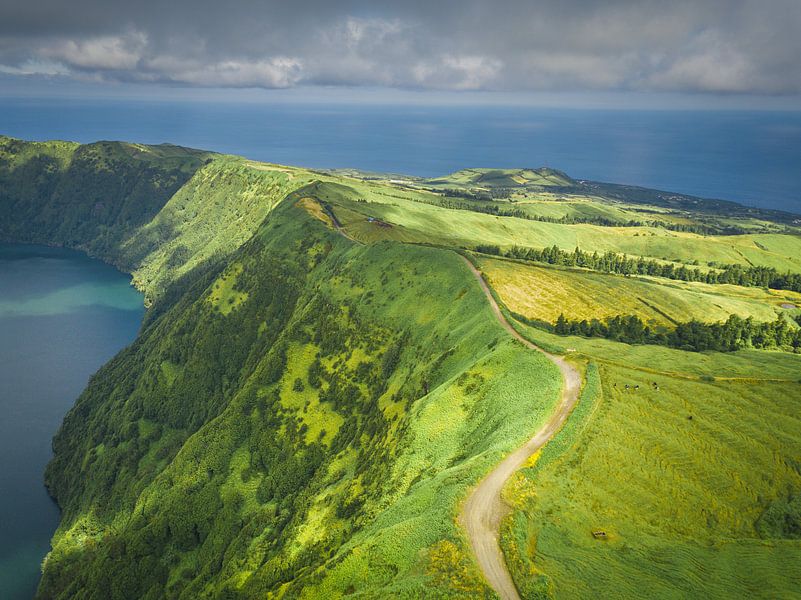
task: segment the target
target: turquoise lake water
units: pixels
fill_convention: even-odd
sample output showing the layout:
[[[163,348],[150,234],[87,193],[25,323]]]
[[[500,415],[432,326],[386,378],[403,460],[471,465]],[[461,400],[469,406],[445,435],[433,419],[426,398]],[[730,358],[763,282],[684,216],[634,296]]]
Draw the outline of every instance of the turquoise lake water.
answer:
[[[40,564],[49,549],[49,540],[58,524],[59,512],[43,486],[43,473],[51,454],[51,440],[65,414],[73,404],[92,374],[135,337],[143,315],[143,297],[129,285],[130,278],[107,265],[72,251],[35,246],[0,245],[0,587],[0,598],[6,600],[31,599],[38,582]]]

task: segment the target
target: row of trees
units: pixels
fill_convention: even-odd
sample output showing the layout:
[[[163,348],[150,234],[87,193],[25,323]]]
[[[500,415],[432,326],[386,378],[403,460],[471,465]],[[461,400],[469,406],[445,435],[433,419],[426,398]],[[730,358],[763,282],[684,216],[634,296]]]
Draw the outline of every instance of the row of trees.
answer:
[[[707,271],[681,264],[665,263],[641,257],[635,258],[609,251],[602,254],[585,252],[576,247],[573,252],[563,250],[555,245],[541,250],[531,248],[513,247],[504,253],[498,245],[478,245],[476,251],[488,254],[565,266],[586,268],[601,272],[628,275],[643,275],[656,276],[676,280],[701,282],[713,284],[730,284],[751,287],[760,287],[801,292],[801,274],[785,272],[781,274],[776,268],[760,266],[745,266],[733,264],[719,266],[715,269]]]
[[[729,352],[747,348],[777,348],[801,352],[801,327],[794,327],[781,315],[774,322],[758,322],[750,318],[745,319],[733,314],[725,322],[706,323],[695,320],[679,324],[672,332],[662,328],[651,328],[635,315],[610,317],[604,320],[569,320],[562,313],[553,327],[554,332],[561,335],[577,335],[585,337],[600,337],[631,344],[657,344],[690,351],[711,351]],[[801,326],[801,316],[798,321]]]

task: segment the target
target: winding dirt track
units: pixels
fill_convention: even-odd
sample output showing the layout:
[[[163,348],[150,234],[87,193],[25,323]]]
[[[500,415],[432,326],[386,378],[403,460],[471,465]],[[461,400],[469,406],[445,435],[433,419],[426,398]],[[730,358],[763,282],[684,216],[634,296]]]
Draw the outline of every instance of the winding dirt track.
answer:
[[[459,521],[468,536],[477,561],[488,582],[503,600],[519,600],[519,595],[507,568],[498,540],[501,522],[510,509],[501,499],[501,490],[510,477],[523,465],[528,458],[547,443],[565,422],[578,399],[581,383],[580,373],[561,357],[544,351],[518,334],[505,318],[480,273],[472,263],[464,259],[477,279],[501,325],[513,336],[531,349],[541,352],[559,368],[562,375],[563,383],[559,405],[549,420],[525,445],[508,455],[472,492],[463,506]]]
[[[560,356],[549,353],[530,342],[517,333],[504,316],[479,271],[470,261],[462,257],[478,281],[498,321],[510,334],[531,349],[541,352],[558,367],[562,375],[563,383],[559,405],[549,420],[525,445],[508,455],[473,491],[465,503],[459,516],[459,521],[468,536],[477,561],[489,584],[503,600],[520,600],[519,595],[507,568],[498,540],[501,521],[510,510],[501,497],[501,490],[508,480],[532,454],[544,446],[563,425],[578,400],[581,383],[580,373]],[[332,211],[320,202],[321,208],[331,217],[334,229],[349,240],[362,244],[347,234]]]

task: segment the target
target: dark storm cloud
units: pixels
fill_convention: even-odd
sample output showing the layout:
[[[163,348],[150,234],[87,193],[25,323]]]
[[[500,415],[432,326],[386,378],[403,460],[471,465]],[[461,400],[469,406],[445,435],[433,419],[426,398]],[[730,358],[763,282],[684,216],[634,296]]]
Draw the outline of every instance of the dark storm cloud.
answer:
[[[0,0],[0,72],[14,75],[55,76],[98,81],[147,81],[223,87],[290,87],[300,84],[361,85],[445,89],[553,90],[627,90],[796,94],[801,92],[801,4],[800,0],[699,0],[691,2],[489,1],[324,1],[318,0],[213,2],[205,0],[142,1],[56,0]]]

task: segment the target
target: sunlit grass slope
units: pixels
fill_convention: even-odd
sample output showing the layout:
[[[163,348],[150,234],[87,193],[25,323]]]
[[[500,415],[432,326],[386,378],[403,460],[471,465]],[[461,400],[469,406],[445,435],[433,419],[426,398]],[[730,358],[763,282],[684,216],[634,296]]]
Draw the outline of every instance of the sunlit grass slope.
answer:
[[[434,188],[463,188],[470,189],[515,188],[521,186],[528,186],[545,187],[569,185],[572,181],[567,175],[554,169],[545,168],[533,169],[498,169],[475,168],[461,170],[441,178],[428,179],[424,183]]]
[[[731,313],[761,321],[774,321],[778,312],[785,312],[783,304],[801,305],[801,294],[791,292],[727,285],[718,285],[597,273],[584,270],[540,266],[507,260],[480,258],[479,266],[509,309],[530,319],[554,323],[561,313],[570,319],[603,319],[619,315],[637,315],[646,323],[670,327],[678,323],[694,319],[707,322],[725,321]]]
[[[637,188],[575,181],[551,169],[471,169],[433,180],[316,172],[175,147],[115,143],[24,142],[0,137],[0,240],[62,244],[85,250],[130,272],[151,303],[139,338],[95,376],[58,433],[46,481],[64,510],[38,595],[43,598],[407,598],[490,595],[454,519],[468,488],[529,436],[553,409],[559,385],[558,371],[545,358],[515,342],[498,324],[471,274],[452,249],[491,245],[623,253],[711,268],[716,264],[763,265],[801,273],[801,240],[790,216]],[[517,322],[520,331],[541,346],[589,364],[582,400],[564,430],[506,490],[517,509],[505,525],[502,545],[524,597],[792,597],[801,586],[799,542],[801,355],[753,350],[716,354],[559,336]],[[751,288],[620,277],[484,258],[478,263],[511,311],[551,322],[562,312],[574,319],[630,314],[664,325],[695,318],[715,322],[733,313],[770,321],[786,300],[797,305],[798,295]],[[709,224],[760,233],[711,236],[672,229]],[[594,224],[562,224],[535,219],[594,219]],[[599,222],[640,220],[651,226],[609,226]],[[494,210],[520,210],[526,218],[487,214]],[[350,239],[338,234],[332,213]]]
[[[667,376],[638,369],[601,363],[571,423],[530,469],[526,469],[509,488],[518,509],[506,525],[504,545],[517,582],[531,597],[546,593],[555,598],[732,597],[792,598],[801,584],[801,543],[797,508],[793,509],[801,491],[801,424],[798,418],[801,381],[775,382],[754,380],[712,381]],[[638,351],[647,362],[649,350],[641,347]],[[607,539],[598,539],[591,534],[603,530]],[[664,364],[653,355],[652,364]]]
[[[616,204],[604,203],[601,199],[589,197],[565,197],[551,193],[540,193],[534,196],[517,199],[508,207],[523,211],[528,215],[553,219],[606,219],[612,222],[626,222],[632,220],[643,220],[644,216],[641,212],[636,212],[624,206]],[[672,219],[658,214],[649,216],[663,220],[671,220]]]
[[[347,180],[328,192],[332,201],[345,209],[342,220],[347,230],[360,240],[371,241],[387,238],[410,242],[425,242],[468,247],[489,243],[504,248],[515,246],[538,248],[557,246],[568,251],[577,247],[591,251],[613,251],[630,255],[681,262],[686,264],[705,263],[756,265],[773,267],[781,271],[801,272],[801,235],[753,234],[733,236],[705,236],[693,233],[673,231],[651,226],[633,227],[615,227],[587,224],[565,224],[535,221],[515,217],[491,215],[467,210],[455,210],[433,204],[436,199],[420,197],[431,193],[367,181]],[[384,227],[368,222],[369,217],[393,226]]]
[[[550,413],[558,396],[559,372],[543,357],[511,339],[494,318],[482,293],[459,256],[452,251],[387,243],[363,247],[343,238],[294,200],[309,194],[300,192],[277,207],[256,234],[217,271],[200,270],[185,294],[148,323],[135,345],[118,356],[95,377],[58,433],[47,481],[65,512],[40,587],[40,598],[73,598],[81,589],[86,598],[337,597],[357,593],[367,597],[482,596],[487,592],[455,523],[458,505],[468,489],[506,453],[521,444]]]
[[[610,341],[558,336],[516,322],[519,331],[540,345],[590,363],[580,403],[564,430],[506,487],[505,496],[516,508],[503,524],[502,548],[523,597],[540,598],[744,597],[792,598],[801,584],[801,462],[801,422],[797,416],[801,397],[801,356],[777,352],[693,353],[652,346],[633,346]],[[626,301],[610,286],[605,294],[594,294],[594,303],[606,311]],[[550,286],[570,286],[576,271],[548,269]],[[501,261],[483,260],[479,263],[491,273]]]
[[[294,190],[309,182],[312,175],[306,170],[252,163],[233,157],[219,157],[202,168],[172,197],[152,220],[122,243],[120,252],[127,267],[133,271],[134,281],[151,298],[163,293],[169,283],[216,256],[227,256],[250,238],[276,204]]]
[[[145,292],[148,303],[164,293],[170,284],[201,265],[227,256],[249,239],[275,205],[289,193],[311,181],[312,175],[308,170],[267,164],[168,145],[150,146],[110,141],[84,145],[63,142],[25,142],[0,136],[0,239],[61,244],[81,249],[133,273],[135,284]]]
[[[777,352],[695,353],[653,346],[635,346],[604,340],[557,336],[517,322],[518,331],[542,346],[590,363],[580,403],[564,430],[507,486],[506,496],[516,509],[503,525],[502,547],[523,597],[583,598],[590,597],[735,597],[792,598],[801,583],[801,524],[798,507],[801,496],[801,423],[797,415],[801,398],[801,356]],[[621,300],[608,294],[597,299],[611,307]]]

